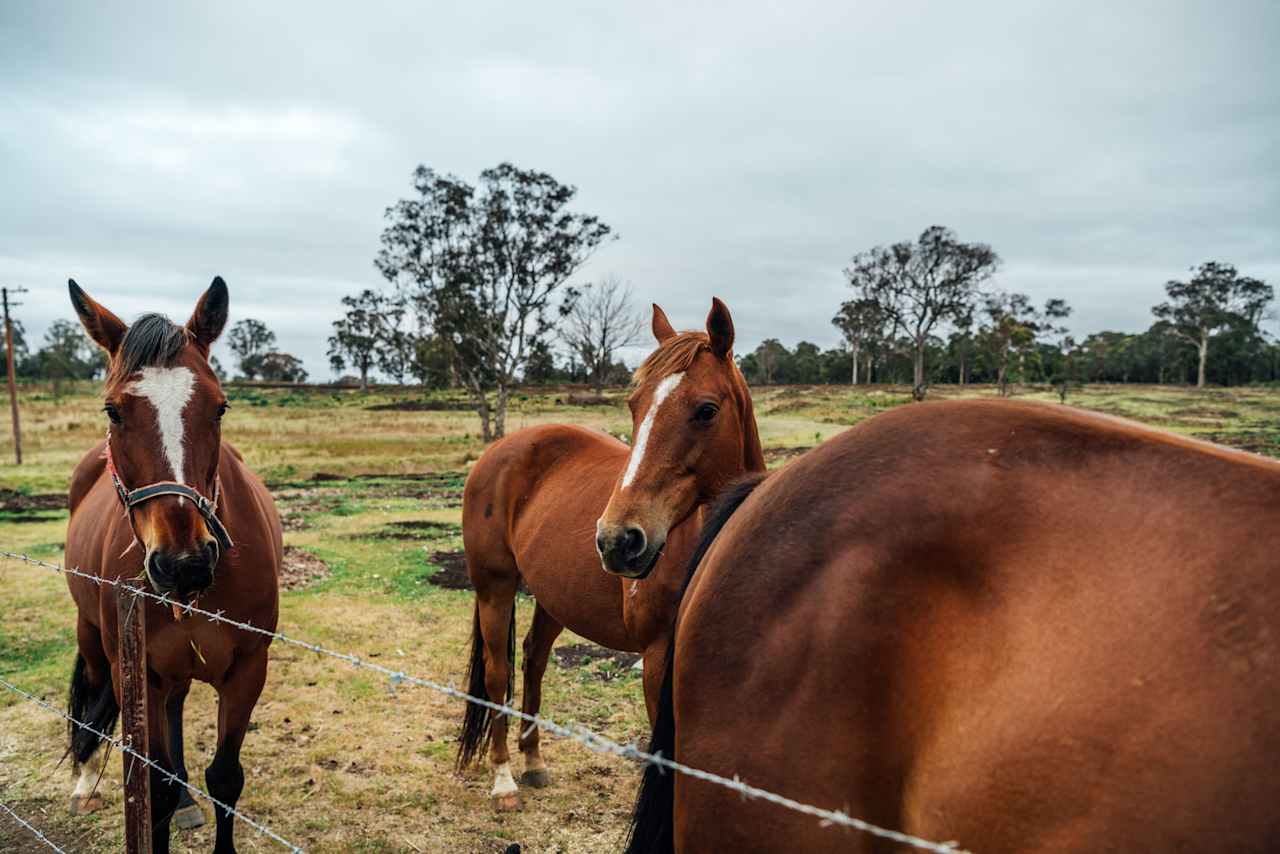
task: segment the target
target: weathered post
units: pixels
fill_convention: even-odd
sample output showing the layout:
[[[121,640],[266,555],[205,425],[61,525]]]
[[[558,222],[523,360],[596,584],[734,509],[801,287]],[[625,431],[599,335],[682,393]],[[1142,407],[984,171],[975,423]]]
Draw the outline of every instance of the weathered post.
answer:
[[[6,353],[6,371],[12,418],[15,456],[16,464],[21,465],[22,461],[21,434],[15,382],[15,363],[14,340],[10,310],[11,306],[9,295],[11,290],[15,293],[23,293],[27,291],[23,288],[2,288],[0,292],[3,304],[4,325]]]
[[[147,701],[147,670],[145,640],[145,620],[146,600],[138,594],[139,582],[121,580],[117,599],[119,668],[121,679],[122,743],[136,753],[149,756]],[[128,854],[151,854],[152,830],[150,789],[150,769],[131,755],[123,754],[126,848]]]

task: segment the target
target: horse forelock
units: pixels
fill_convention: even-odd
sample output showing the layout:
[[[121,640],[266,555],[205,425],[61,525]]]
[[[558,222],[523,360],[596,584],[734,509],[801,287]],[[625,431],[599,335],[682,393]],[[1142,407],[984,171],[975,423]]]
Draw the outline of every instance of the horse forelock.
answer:
[[[650,380],[658,381],[673,374],[686,371],[700,352],[710,350],[710,341],[706,332],[689,331],[678,333],[661,344],[635,371],[632,380],[632,386],[637,389]]]
[[[112,361],[108,377],[108,386],[123,382],[146,367],[170,367],[193,338],[185,327],[174,323],[166,316],[156,313],[149,313],[141,316],[129,327]]]

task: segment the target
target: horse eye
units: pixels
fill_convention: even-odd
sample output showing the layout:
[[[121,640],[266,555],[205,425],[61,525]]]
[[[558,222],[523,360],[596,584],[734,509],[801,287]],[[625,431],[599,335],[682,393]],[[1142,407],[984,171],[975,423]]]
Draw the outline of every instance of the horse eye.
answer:
[[[217,417],[219,420],[225,415],[229,408],[229,403],[225,402],[219,405],[217,412]]]
[[[122,425],[122,419],[118,410],[113,404],[106,404],[103,409],[112,423],[118,425]]]
[[[719,408],[713,404],[706,403],[699,406],[694,414],[694,420],[700,422],[708,422],[714,419],[718,413]]]

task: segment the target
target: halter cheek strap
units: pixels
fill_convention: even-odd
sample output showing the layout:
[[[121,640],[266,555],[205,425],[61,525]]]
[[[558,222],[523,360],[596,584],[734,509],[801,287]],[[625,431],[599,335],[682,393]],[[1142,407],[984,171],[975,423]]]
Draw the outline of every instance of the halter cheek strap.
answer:
[[[191,500],[224,553],[235,547],[226,527],[216,515],[220,496],[220,479],[215,476],[212,500],[190,486],[174,481],[161,481],[129,491],[120,478],[112,458],[109,434],[105,452],[106,467],[118,496],[132,523],[132,509],[138,505],[160,496],[171,495]]]

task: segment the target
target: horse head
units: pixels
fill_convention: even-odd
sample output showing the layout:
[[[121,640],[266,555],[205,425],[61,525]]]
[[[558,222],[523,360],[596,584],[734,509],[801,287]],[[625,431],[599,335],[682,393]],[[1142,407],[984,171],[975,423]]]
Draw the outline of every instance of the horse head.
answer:
[[[189,601],[211,585],[221,553],[232,544],[216,515],[221,419],[227,408],[227,400],[209,362],[210,348],[222,331],[228,314],[228,291],[221,278],[216,278],[198,302],[188,323],[180,327],[161,314],[145,314],[129,326],[93,299],[72,280],[68,282],[71,300],[86,331],[109,355],[103,412],[107,419],[106,465],[144,555],[144,568],[153,588]]]
[[[633,417],[633,441],[630,457],[597,524],[597,548],[605,571],[631,578],[643,578],[653,570],[670,530],[700,505],[713,499],[722,488],[747,470],[764,470],[749,389],[732,356],[734,329],[728,307],[714,298],[704,332],[675,332],[663,311],[655,304],[652,327],[659,346],[636,371],[628,403]]]

